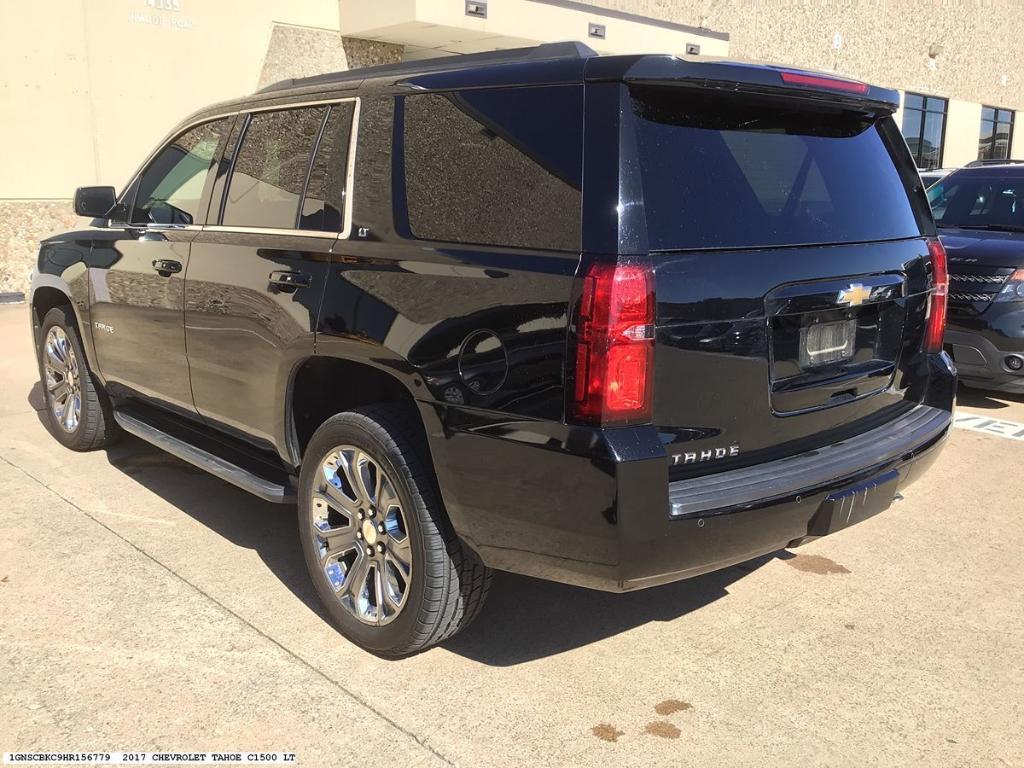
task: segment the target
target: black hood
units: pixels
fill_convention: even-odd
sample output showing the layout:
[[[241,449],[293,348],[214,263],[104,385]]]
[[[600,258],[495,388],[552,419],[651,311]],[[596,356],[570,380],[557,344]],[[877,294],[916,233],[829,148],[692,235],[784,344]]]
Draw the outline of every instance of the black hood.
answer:
[[[1006,267],[1015,268],[1024,267],[1024,233],[996,231],[992,230],[976,230],[953,228],[940,228],[939,233],[940,239],[946,249],[947,257],[951,267],[958,264],[974,264],[991,267]]]

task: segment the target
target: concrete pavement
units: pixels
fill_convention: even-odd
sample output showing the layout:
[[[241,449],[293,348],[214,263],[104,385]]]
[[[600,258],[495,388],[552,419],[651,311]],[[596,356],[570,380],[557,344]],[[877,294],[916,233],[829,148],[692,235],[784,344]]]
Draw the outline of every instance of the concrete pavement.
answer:
[[[1024,753],[1024,600],[1021,587],[1024,442],[959,428],[933,471],[888,512],[823,541],[693,580],[628,595],[609,595],[500,573],[484,612],[467,632],[445,645],[409,659],[387,663],[348,644],[326,621],[308,584],[291,508],[266,504],[130,437],[107,451],[78,455],[49,438],[35,409],[42,406],[24,306],[0,306],[0,733],[0,751],[205,749],[296,751],[300,765],[708,765],[1021,765]],[[960,411],[1024,423],[1024,400],[969,394]]]

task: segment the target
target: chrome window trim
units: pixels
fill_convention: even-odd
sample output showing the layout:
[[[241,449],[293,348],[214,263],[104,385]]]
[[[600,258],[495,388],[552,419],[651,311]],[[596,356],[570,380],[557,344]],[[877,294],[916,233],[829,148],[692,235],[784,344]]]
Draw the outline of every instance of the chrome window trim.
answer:
[[[361,98],[357,96],[351,96],[244,108],[199,118],[175,129],[153,150],[122,189],[121,194],[135,183],[154,158],[179,136],[201,125],[241,114],[250,114],[258,112],[277,111],[321,105],[332,105],[354,102],[345,183],[345,193],[342,232],[240,227],[226,227],[219,225],[185,225],[184,229],[191,230],[231,231],[243,233],[264,234],[297,234],[301,236],[330,237],[340,240],[349,238],[351,230],[353,204],[352,189],[353,184]],[[107,219],[107,229],[145,229],[161,227],[167,229],[167,225],[134,225],[129,222],[118,222],[115,227],[113,219]],[[244,140],[244,132],[239,140]]]
[[[126,222],[121,222],[113,223],[113,220],[108,220],[108,224],[107,229],[124,231],[129,230],[140,230],[156,232],[181,231],[202,231],[203,225],[173,225],[152,223],[146,224],[133,224]]]
[[[145,229],[148,231],[202,231],[202,225],[196,225],[192,224],[188,225],[173,225],[154,223],[150,223],[145,225],[128,225],[129,228],[140,229]]]
[[[203,231],[245,234],[260,234],[307,237],[315,237],[325,239],[338,239],[339,235],[334,231],[301,230],[292,228],[268,228],[222,225],[205,225],[199,228]]]
[[[350,132],[344,193],[344,207],[342,230],[338,236],[339,240],[348,239],[351,233],[354,204],[353,196],[356,154],[361,102],[360,98],[355,98],[352,115]]]

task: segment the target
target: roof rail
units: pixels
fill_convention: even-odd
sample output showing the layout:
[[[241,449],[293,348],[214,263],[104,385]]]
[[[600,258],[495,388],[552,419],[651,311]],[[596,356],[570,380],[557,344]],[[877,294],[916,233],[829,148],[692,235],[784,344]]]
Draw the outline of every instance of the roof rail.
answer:
[[[492,51],[470,54],[456,54],[437,58],[374,66],[318,75],[302,78],[294,78],[278,81],[254,92],[260,94],[289,89],[324,84],[341,83],[391,75],[416,74],[463,67],[568,58],[582,59],[598,55],[596,51],[581,42],[570,41],[540,44],[536,46]]]

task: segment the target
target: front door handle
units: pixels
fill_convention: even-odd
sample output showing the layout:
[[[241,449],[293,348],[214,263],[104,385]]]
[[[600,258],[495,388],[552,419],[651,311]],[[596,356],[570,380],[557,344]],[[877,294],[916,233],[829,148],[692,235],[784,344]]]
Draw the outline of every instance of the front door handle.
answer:
[[[166,259],[157,259],[152,262],[153,269],[163,276],[168,276],[174,273],[179,273],[182,269],[182,265],[179,261]]]
[[[269,279],[270,284],[276,286],[280,291],[291,292],[301,287],[304,288],[309,286],[311,281],[310,275],[302,272],[290,271],[275,271],[270,274]]]

